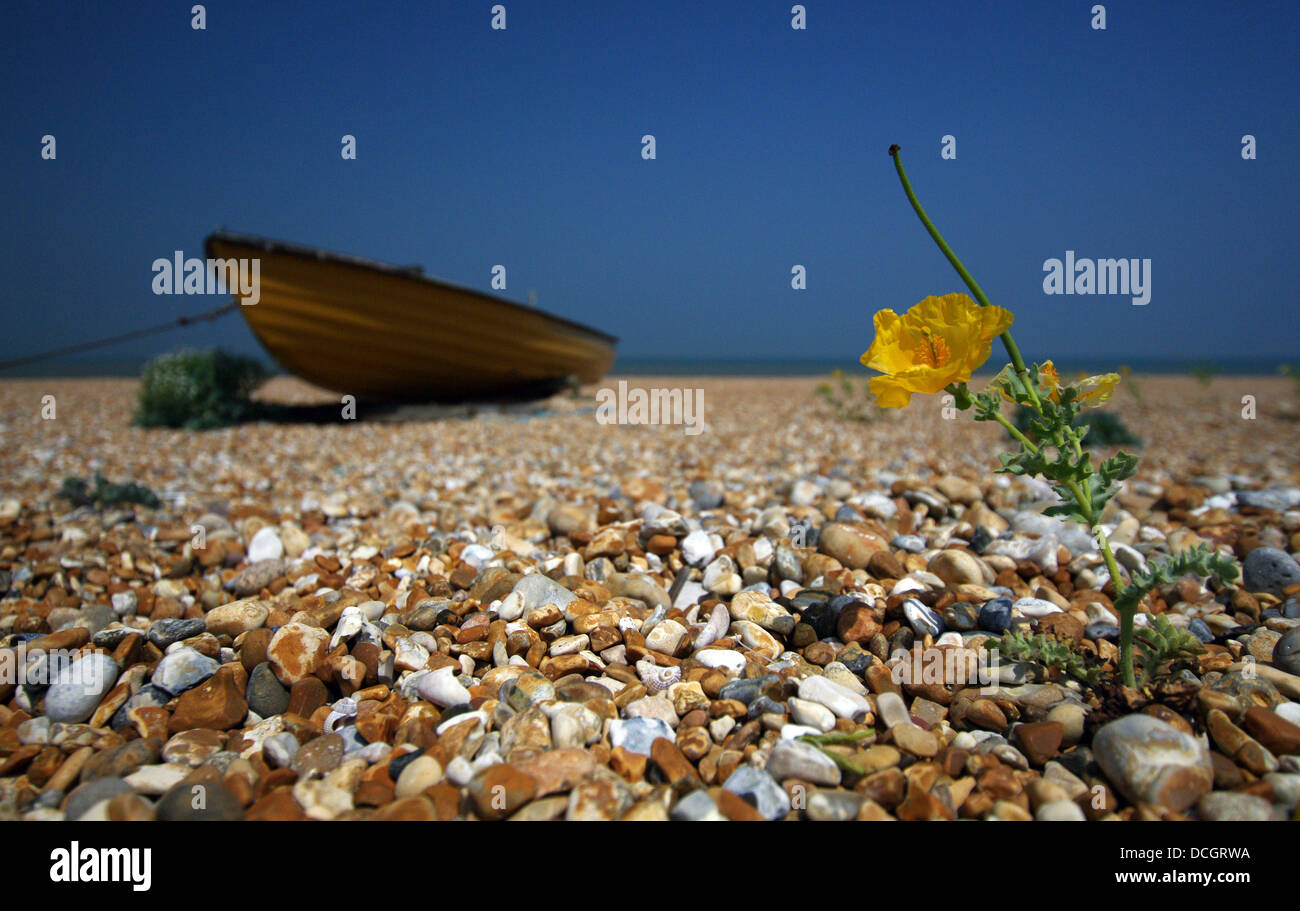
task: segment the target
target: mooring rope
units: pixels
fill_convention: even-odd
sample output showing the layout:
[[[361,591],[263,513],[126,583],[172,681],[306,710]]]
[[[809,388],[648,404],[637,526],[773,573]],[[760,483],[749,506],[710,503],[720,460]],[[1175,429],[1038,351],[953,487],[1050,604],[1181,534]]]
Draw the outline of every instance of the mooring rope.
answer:
[[[0,361],[0,370],[21,366],[65,355],[107,346],[175,328],[179,328],[200,322],[213,320],[239,308],[239,302],[235,300],[228,304],[210,311],[192,316],[183,316],[164,324],[135,330],[115,336],[50,350],[45,352],[5,361]]]

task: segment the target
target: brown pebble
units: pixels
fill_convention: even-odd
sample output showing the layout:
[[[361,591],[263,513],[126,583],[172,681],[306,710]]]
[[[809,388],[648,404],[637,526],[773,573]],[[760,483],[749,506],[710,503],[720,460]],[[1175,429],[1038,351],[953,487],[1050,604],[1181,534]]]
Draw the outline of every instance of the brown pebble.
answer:
[[[69,651],[75,650],[86,644],[90,640],[89,630],[84,627],[72,627],[31,640],[25,645],[28,652],[64,650]]]
[[[870,775],[863,779],[855,786],[856,790],[887,809],[891,810],[899,805],[904,797],[905,777],[902,771],[897,768],[888,768]]]
[[[704,726],[691,726],[679,725],[676,742],[677,747],[688,760],[693,763],[697,762],[713,748],[712,737]]]
[[[296,772],[288,768],[282,768],[269,771],[259,782],[258,795],[259,800],[277,788],[294,785],[298,777]]]
[[[906,797],[897,807],[896,812],[898,819],[906,821],[937,820],[952,820],[957,815],[935,795],[915,785],[908,786]]]
[[[654,740],[651,746],[651,759],[664,775],[668,782],[675,785],[681,782],[694,782],[697,787],[701,785],[697,772],[673,741],[661,737]]]
[[[373,814],[372,819],[386,821],[434,821],[438,819],[436,808],[433,801],[424,795],[418,795],[397,800],[381,807]]]
[[[1245,729],[1263,746],[1276,755],[1300,755],[1300,726],[1295,725],[1273,711],[1260,706],[1253,706],[1246,712],[1243,722]]]
[[[426,790],[423,794],[433,801],[435,809],[436,819],[444,822],[458,818],[461,814],[461,795],[460,790],[448,782],[444,781]]]
[[[20,774],[37,755],[41,752],[42,748],[40,744],[28,744],[17,747],[8,757],[0,758],[0,777]]]
[[[629,781],[638,781],[644,778],[645,771],[648,759],[645,755],[627,750],[621,746],[617,746],[611,751],[610,764],[611,768],[622,777]]]
[[[1017,744],[1033,765],[1042,766],[1058,754],[1065,732],[1064,724],[1052,721],[1044,721],[1021,724],[1014,729],[1014,734]]]
[[[27,778],[32,785],[38,788],[43,787],[56,772],[65,759],[65,755],[60,748],[52,746],[39,748],[39,753],[32,759],[27,769]]]
[[[293,797],[291,787],[281,786],[274,789],[253,803],[246,811],[245,818],[249,820],[278,821],[301,821],[307,818],[303,809]]]
[[[848,643],[860,643],[869,642],[876,633],[880,632],[881,626],[873,607],[858,602],[844,608],[837,621],[837,634],[842,641]]]
[[[273,634],[271,630],[263,628],[259,628],[246,633],[241,637],[239,649],[240,661],[246,670],[250,673],[260,664],[267,660],[267,649]]]
[[[328,691],[323,683],[315,677],[306,677],[292,684],[290,691],[290,699],[287,712],[308,718],[318,709],[325,705],[328,699]]]
[[[69,756],[50,779],[46,782],[45,791],[67,791],[80,773],[85,764],[95,752],[92,747],[82,747]]]
[[[763,817],[756,808],[742,797],[719,787],[710,789],[709,793],[713,796],[721,814],[728,819],[734,821],[764,821]]]
[[[535,779],[507,764],[502,763],[490,767],[476,774],[467,787],[468,792],[478,816],[484,819],[503,819],[536,796],[537,784]]]
[[[108,818],[112,821],[127,822],[150,821],[154,819],[154,808],[142,797],[133,793],[124,793],[111,798],[108,803],[107,812]]]
[[[231,673],[222,673],[223,669],[202,684],[183,693],[168,724],[168,731],[173,734],[196,729],[227,730],[240,724],[247,715],[249,708],[242,691]]]

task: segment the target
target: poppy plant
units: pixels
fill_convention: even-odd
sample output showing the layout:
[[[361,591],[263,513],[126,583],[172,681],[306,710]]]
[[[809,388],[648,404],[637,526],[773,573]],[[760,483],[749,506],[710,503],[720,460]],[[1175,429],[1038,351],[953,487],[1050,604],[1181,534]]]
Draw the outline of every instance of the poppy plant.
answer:
[[[1201,545],[1131,574],[1126,581],[1101,522],[1103,511],[1123,481],[1137,473],[1137,458],[1121,450],[1095,465],[1082,443],[1089,426],[1074,424],[1082,408],[1100,406],[1110,399],[1120,380],[1119,374],[1107,373],[1064,385],[1051,360],[1027,365],[1010,333],[1013,315],[990,301],[927,216],[910,185],[896,144],[889,150],[904,191],[917,216],[974,296],[955,294],[926,298],[900,316],[887,308],[875,314],[876,337],[861,362],[882,374],[869,381],[881,407],[905,407],[914,393],[949,392],[958,410],[974,409],[974,420],[999,422],[1021,446],[1017,453],[1000,453],[1000,472],[1046,478],[1060,499],[1045,514],[1084,523],[1097,542],[1109,577],[1107,591],[1120,621],[1120,672],[1124,686],[1136,686],[1133,661],[1135,618],[1145,597],[1158,587],[1186,574],[1216,577],[1226,583],[1237,579],[1238,569],[1231,557]],[[973,372],[990,357],[992,338],[999,336],[1011,361],[983,391],[972,394],[967,385]],[[1000,412],[1004,399],[1032,411],[1033,442]]]

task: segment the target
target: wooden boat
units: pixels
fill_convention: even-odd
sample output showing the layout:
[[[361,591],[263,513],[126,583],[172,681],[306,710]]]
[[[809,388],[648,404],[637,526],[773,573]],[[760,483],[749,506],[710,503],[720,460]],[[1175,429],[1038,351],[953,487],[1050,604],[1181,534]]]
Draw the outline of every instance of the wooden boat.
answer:
[[[267,352],[286,370],[324,388],[366,399],[429,401],[533,397],[551,394],[574,377],[585,383],[598,381],[613,364],[617,338],[537,309],[423,275],[419,267],[399,267],[302,246],[218,231],[205,240],[207,259],[259,259],[259,302],[238,308]]]

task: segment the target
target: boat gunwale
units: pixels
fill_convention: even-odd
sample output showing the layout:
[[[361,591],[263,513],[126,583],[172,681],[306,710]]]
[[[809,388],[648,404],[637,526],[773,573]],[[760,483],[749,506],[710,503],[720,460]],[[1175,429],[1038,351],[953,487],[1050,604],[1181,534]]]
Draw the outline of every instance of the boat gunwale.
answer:
[[[619,338],[586,325],[527,304],[487,294],[476,289],[426,275],[421,271],[417,273],[410,267],[403,267],[361,257],[253,235],[217,230],[207,236],[204,245],[206,258],[215,258],[212,248],[214,241],[247,247],[269,253],[279,253],[320,262],[330,263],[401,278],[442,289],[470,295],[479,299],[551,321],[580,331],[608,344],[611,348],[617,345]]]

